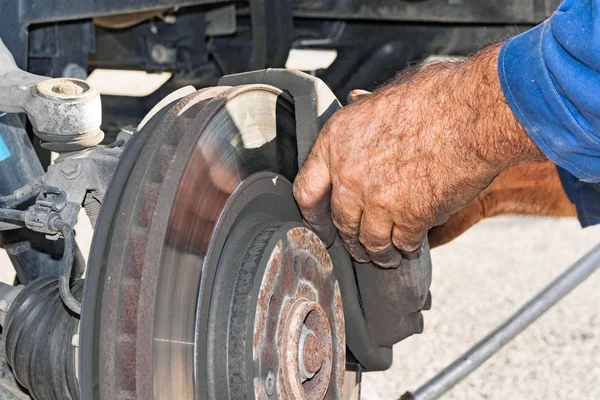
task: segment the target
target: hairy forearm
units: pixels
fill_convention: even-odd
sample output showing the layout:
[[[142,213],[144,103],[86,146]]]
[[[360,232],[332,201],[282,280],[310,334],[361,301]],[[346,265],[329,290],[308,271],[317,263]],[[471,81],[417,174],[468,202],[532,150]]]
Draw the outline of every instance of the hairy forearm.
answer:
[[[485,49],[467,61],[456,73],[455,79],[457,89],[456,93],[457,101],[463,103],[466,109],[462,118],[472,125],[472,137],[475,146],[485,160],[501,169],[522,161],[545,161],[546,158],[517,120],[507,103],[500,84],[497,67],[498,60],[501,44],[496,44]]]
[[[529,136],[515,117],[507,103],[500,84],[497,67],[498,57],[502,44],[495,44],[462,61],[455,61],[434,63],[403,72],[395,80],[375,93],[385,94],[388,99],[393,98],[396,91],[404,92],[411,87],[418,88],[420,96],[417,100],[427,104],[435,121],[428,121],[426,114],[420,122],[431,135],[437,135],[436,140],[442,144],[450,140],[456,141],[456,148],[463,151],[458,157],[470,163],[473,158],[477,158],[497,174],[509,166],[525,161],[546,161],[547,159]],[[401,116],[407,111],[406,101],[401,101],[400,109],[394,110]],[[415,109],[421,109],[420,105],[416,105]]]

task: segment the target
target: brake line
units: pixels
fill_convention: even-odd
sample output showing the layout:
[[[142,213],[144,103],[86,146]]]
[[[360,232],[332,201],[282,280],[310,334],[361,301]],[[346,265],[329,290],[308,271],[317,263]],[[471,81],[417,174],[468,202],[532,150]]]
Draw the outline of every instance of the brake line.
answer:
[[[39,177],[30,183],[16,190],[12,193],[8,195],[0,196],[0,206],[5,207],[9,207],[13,206],[17,204],[22,200],[32,196],[38,192],[41,188],[44,182],[44,177]]]
[[[74,236],[73,229],[63,221],[59,219],[56,221],[55,226],[62,234],[64,238],[64,251],[60,269],[59,280],[59,293],[66,307],[79,316],[81,313],[81,303],[75,299],[71,291],[70,284],[71,274],[74,257]]]
[[[70,281],[74,257],[74,235],[72,227],[59,218],[54,221],[54,228],[61,232],[64,238],[64,249],[59,276],[59,293],[66,307],[79,316],[81,313],[81,303],[74,298],[70,288]],[[0,220],[18,221],[19,222],[25,221],[26,211],[8,209],[0,209]]]

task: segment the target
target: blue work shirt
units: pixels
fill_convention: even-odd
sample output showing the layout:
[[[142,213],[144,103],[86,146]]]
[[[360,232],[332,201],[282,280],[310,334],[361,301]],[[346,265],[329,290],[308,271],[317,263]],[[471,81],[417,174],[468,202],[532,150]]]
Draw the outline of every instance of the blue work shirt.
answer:
[[[565,0],[550,18],[536,27],[507,41],[500,52],[498,67],[500,80],[506,99],[516,117],[534,141],[549,159],[559,166],[559,174],[568,196],[576,206],[583,226],[600,223],[600,0]]]

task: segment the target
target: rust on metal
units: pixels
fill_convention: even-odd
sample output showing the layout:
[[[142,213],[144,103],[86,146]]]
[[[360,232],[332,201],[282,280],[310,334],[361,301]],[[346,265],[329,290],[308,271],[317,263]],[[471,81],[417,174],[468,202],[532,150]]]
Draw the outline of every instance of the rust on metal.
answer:
[[[259,369],[254,381],[256,398],[321,400],[341,398],[345,365],[345,336],[341,295],[334,274],[331,260],[324,245],[312,231],[303,227],[295,227],[288,230],[283,239],[278,242],[269,257],[259,291],[253,336],[253,357]],[[267,394],[266,379],[268,370],[275,371],[275,386]],[[299,359],[312,377],[301,379]],[[312,332],[305,337],[301,351],[300,343],[303,326]]]
[[[313,374],[317,372],[321,367],[323,363],[323,346],[319,339],[313,334],[309,334],[306,338],[303,347],[303,366],[309,373]]]

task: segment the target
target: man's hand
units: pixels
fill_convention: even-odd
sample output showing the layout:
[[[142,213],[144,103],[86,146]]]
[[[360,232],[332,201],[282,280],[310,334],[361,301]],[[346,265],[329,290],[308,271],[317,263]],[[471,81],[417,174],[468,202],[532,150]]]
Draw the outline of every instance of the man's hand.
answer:
[[[359,262],[371,261],[382,267],[397,267],[402,259],[399,251],[412,252],[419,249],[429,228],[440,225],[474,199],[508,166],[524,161],[540,161],[546,159],[517,121],[505,101],[497,74],[497,59],[500,46],[492,46],[468,61],[433,64],[420,68],[337,112],[324,127],[295,183],[295,195],[306,221],[323,235],[327,229],[324,218],[330,210],[332,220],[351,255]]]

